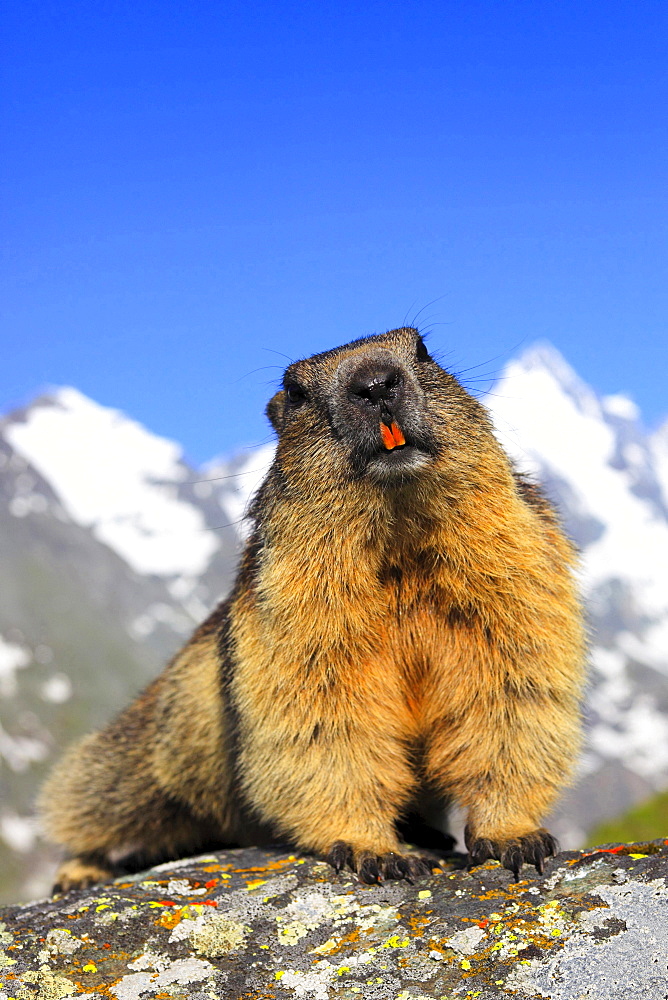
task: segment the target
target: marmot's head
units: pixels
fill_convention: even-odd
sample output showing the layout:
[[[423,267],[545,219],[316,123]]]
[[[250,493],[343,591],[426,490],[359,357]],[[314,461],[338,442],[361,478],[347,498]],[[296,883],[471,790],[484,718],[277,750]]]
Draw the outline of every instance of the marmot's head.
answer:
[[[279,437],[277,463],[286,474],[302,473],[317,476],[344,476],[347,480],[365,478],[386,486],[404,483],[433,469],[456,477],[476,464],[476,442],[491,437],[484,409],[430,355],[419,332],[413,328],[402,328],[383,334],[366,337],[290,365],[285,372],[282,389],[271,399],[266,411]]]

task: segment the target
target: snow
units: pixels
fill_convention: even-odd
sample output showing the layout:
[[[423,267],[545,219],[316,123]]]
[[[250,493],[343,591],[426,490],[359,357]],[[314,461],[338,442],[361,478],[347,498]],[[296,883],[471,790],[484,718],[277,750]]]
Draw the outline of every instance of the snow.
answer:
[[[639,690],[628,674],[624,637],[635,639],[630,633],[621,633],[618,649],[612,650],[595,647],[591,654],[592,665],[599,676],[589,696],[589,708],[599,717],[589,734],[590,752],[586,767],[589,772],[597,770],[599,765],[597,757],[616,761],[622,766],[643,777],[658,790],[668,786],[668,718],[658,707],[654,698],[648,693]]]
[[[585,595],[594,596],[602,612],[606,584],[619,580],[624,587],[627,621],[619,623],[613,649],[594,644],[591,653],[593,682],[588,701],[596,719],[589,734],[589,746],[582,773],[594,774],[606,759],[642,777],[657,790],[668,786],[668,717],[650,693],[641,691],[630,670],[634,661],[668,676],[668,519],[661,510],[668,507],[668,423],[651,437],[644,433],[635,404],[623,394],[600,398],[580,380],[553,348],[543,346],[531,349],[506,367],[488,402],[498,436],[519,467],[551,482],[557,492],[561,481],[572,494],[569,498],[572,516],[595,519],[605,530],[581,552],[581,580]]]
[[[640,410],[633,400],[623,394],[615,394],[603,397],[602,402],[606,414],[624,420],[637,422],[640,418]]]
[[[30,736],[12,736],[0,724],[0,758],[4,759],[11,770],[18,773],[26,771],[32,763],[44,761],[48,756],[49,750],[42,741]]]
[[[61,704],[67,701],[71,698],[73,691],[72,683],[69,677],[63,673],[56,673],[46,680],[43,684],[41,690],[41,695],[44,700],[54,704]]]
[[[653,667],[663,673],[668,675],[668,613],[664,619],[644,630],[642,638],[636,634],[626,630],[619,632],[616,637],[618,647],[630,657]]]
[[[20,518],[25,517],[32,513],[42,513],[46,511],[48,507],[46,499],[41,494],[35,493],[27,495],[21,495],[13,497],[9,504],[10,513],[14,516]]]
[[[4,433],[9,443],[50,483],[70,517],[77,523],[91,528],[96,537],[119,554],[137,573],[195,578],[205,571],[219,541],[209,532],[201,510],[178,498],[178,487],[188,476],[178,445],[151,433],[116,410],[103,407],[71,388],[62,388],[27,412],[26,420],[7,423]],[[20,516],[30,512],[26,503],[13,512]]]
[[[651,696],[639,694],[624,711],[617,726],[600,723],[594,726],[590,734],[591,747],[605,758],[618,760],[631,770],[652,782],[660,789],[668,785],[668,718],[660,712]]]
[[[20,646],[7,641],[0,634],[0,697],[7,699],[17,694],[18,686],[16,674],[18,670],[28,667],[32,661],[32,656],[27,650]]]
[[[28,853],[33,847],[37,838],[37,820],[33,817],[23,817],[12,811],[7,811],[0,814],[0,836],[11,850],[21,853]]]
[[[574,490],[576,505],[606,527],[601,537],[584,551],[582,565],[584,587],[587,592],[613,577],[630,582],[645,613],[658,620],[668,615],[668,520],[658,520],[655,505],[632,492],[635,482],[631,468],[617,468],[610,464],[617,447],[617,428],[605,418],[611,412],[628,420],[638,416],[633,403],[624,396],[607,397],[606,406],[575,374],[553,348],[534,348],[507,366],[488,403],[499,438],[520,467],[537,475],[545,474],[560,477]],[[636,444],[630,456],[635,464],[650,453],[639,454]],[[665,465],[668,479],[668,444]],[[664,646],[663,659],[668,658],[668,651]]]
[[[219,501],[228,523],[234,525],[242,538],[246,533],[246,527],[243,522],[253,496],[261,484],[266,475],[275,453],[275,444],[268,444],[252,451],[241,459],[234,462],[235,471],[230,478],[228,488],[221,492]],[[215,471],[216,466],[212,466],[210,471]],[[221,471],[228,466],[221,466]]]
[[[650,437],[649,444],[649,449],[655,474],[662,490],[664,501],[668,507],[668,420]]]
[[[143,640],[153,632],[159,625],[166,625],[178,634],[186,635],[193,627],[192,619],[176,609],[162,602],[156,602],[151,605],[130,624],[130,632],[133,637],[139,640]]]

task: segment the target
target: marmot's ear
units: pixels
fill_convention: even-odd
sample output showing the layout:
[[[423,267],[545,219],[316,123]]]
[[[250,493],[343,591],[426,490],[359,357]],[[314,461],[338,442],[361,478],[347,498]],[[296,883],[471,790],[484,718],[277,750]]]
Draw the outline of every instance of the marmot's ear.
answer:
[[[282,429],[284,412],[284,404],[285,394],[283,390],[279,390],[272,398],[267,405],[265,412],[276,433],[279,434]]]

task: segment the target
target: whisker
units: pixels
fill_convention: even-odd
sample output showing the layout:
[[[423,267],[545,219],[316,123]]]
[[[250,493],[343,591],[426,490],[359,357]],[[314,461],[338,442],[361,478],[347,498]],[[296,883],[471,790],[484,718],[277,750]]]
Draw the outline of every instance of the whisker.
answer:
[[[456,372],[451,373],[456,376],[462,385],[466,385],[489,380],[495,380],[498,378],[500,369],[487,373],[483,373],[477,376],[471,376],[466,378],[462,377],[462,373]]]
[[[255,470],[244,470],[246,471],[210,478],[183,482],[178,485],[194,485],[217,482],[225,480],[238,478],[245,475],[259,474],[267,469],[260,468]]]
[[[410,325],[417,328],[417,322],[421,314],[427,309],[438,302],[447,297],[449,293],[445,293],[442,295],[437,297],[424,305],[415,315]]]
[[[255,369],[244,374],[237,379],[232,382],[232,384],[236,384],[244,379],[261,371],[272,369],[279,369],[279,371],[282,371],[282,367],[277,365],[271,365],[267,366],[262,366]]]
[[[294,359],[287,355],[282,352],[278,351],[274,349],[263,347],[262,350],[268,352],[274,353],[286,359],[290,365],[291,364],[294,363]]]
[[[503,399],[508,399],[509,397],[505,394],[499,393],[495,393],[490,390],[484,391],[486,390],[477,390],[482,394],[480,395],[489,396],[494,398]]]
[[[402,321],[402,327],[406,327],[408,323],[408,316],[415,304],[416,300],[414,299],[411,304],[406,311],[406,312]]]
[[[248,518],[246,514],[236,521],[230,522],[226,524],[212,526],[208,526],[204,528],[197,530],[202,531],[216,531],[225,529],[233,527],[242,523]]]

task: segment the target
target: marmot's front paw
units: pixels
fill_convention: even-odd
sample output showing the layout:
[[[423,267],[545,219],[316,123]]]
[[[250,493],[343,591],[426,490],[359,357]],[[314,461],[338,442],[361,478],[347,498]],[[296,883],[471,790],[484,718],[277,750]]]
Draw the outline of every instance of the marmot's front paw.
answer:
[[[52,893],[65,893],[73,890],[87,888],[95,884],[108,882],[114,877],[111,869],[103,864],[91,859],[76,857],[63,862],[58,869]]]
[[[336,841],[325,859],[338,873],[347,867],[357,874],[361,882],[373,884],[390,879],[403,879],[410,882],[430,876],[434,868],[438,868],[438,864],[426,857],[410,854],[402,854],[391,852],[379,854],[363,850],[356,851],[351,845],[343,841]]]
[[[517,881],[524,862],[534,864],[539,874],[543,874],[545,859],[555,855],[559,850],[557,840],[546,830],[542,828],[517,838],[502,839],[476,838],[472,837],[467,826],[465,833],[466,846],[469,852],[469,869],[491,859],[498,860],[504,867],[513,872]]]

